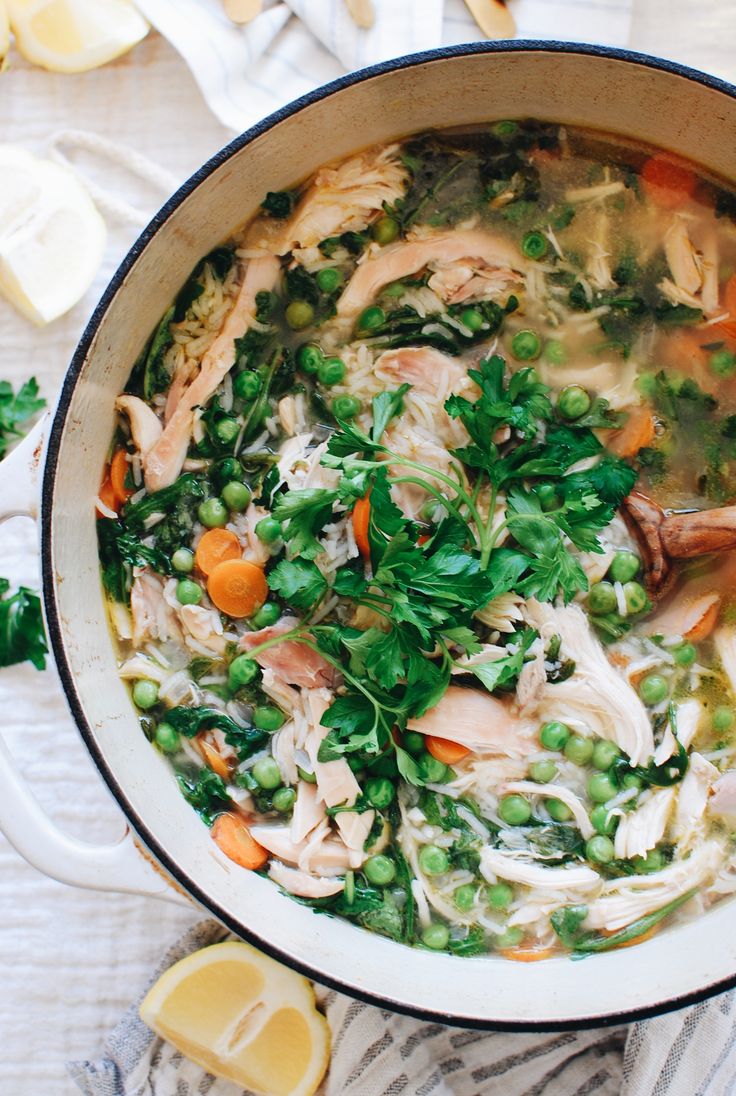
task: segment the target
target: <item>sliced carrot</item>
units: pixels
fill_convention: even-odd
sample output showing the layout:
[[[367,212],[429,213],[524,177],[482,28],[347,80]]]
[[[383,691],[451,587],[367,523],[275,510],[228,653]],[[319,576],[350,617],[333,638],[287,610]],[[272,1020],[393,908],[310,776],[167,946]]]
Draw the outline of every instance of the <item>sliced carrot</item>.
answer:
[[[230,559],[216,565],[209,576],[207,586],[209,596],[216,607],[221,611],[234,618],[242,618],[252,616],[265,602],[268,595],[268,585],[263,571],[253,563],[240,559]]]
[[[425,736],[425,744],[428,751],[434,758],[448,765],[456,764],[471,752],[468,748],[462,745],[440,737],[432,736]]]
[[[366,560],[370,560],[370,545],[368,533],[370,514],[370,505],[369,496],[367,495],[362,498],[357,500],[353,509],[352,516],[352,522],[355,540],[361,554]]]
[[[269,857],[268,851],[264,848],[253,838],[244,821],[240,816],[230,812],[218,816],[211,830],[211,836],[223,853],[231,860],[243,867],[252,870],[257,870],[265,864]]]
[[[119,503],[110,479],[109,474],[107,474],[100,487],[98,494],[99,500],[109,509],[113,511],[117,514],[119,507]]]
[[[134,492],[132,488],[126,487],[125,480],[129,466],[126,451],[123,447],[115,452],[110,465],[110,471],[109,475],[113,490],[121,507]]]
[[[197,745],[208,767],[225,781],[230,780],[230,767],[217,751],[207,740],[204,734],[199,734],[196,738]]]
[[[196,548],[195,557],[196,564],[201,572],[206,576],[210,575],[216,566],[224,561],[242,558],[242,551],[240,543],[235,533],[223,528],[212,528],[203,534]]]
[[[736,319],[734,320],[724,321],[714,325],[714,332],[723,338],[736,341]],[[736,310],[732,313],[732,315],[736,316]]]
[[[648,159],[644,164],[641,171],[641,178],[645,193],[655,204],[667,209],[677,209],[684,205],[693,194],[696,187],[696,176],[689,167],[671,155],[657,153]]]
[[[732,275],[726,282],[723,292],[723,306],[730,314],[733,320],[736,321],[736,275]],[[725,323],[721,326],[727,326]]]
[[[521,946],[511,948],[499,949],[499,954],[503,955],[505,958],[524,963],[539,961],[555,957],[558,953],[555,948],[549,947],[530,946],[526,947]]]
[[[619,457],[634,457],[643,448],[650,445],[655,436],[655,421],[651,413],[645,407],[639,406],[631,409],[627,420],[623,426],[604,439],[605,446]]]
[[[713,631],[717,623],[720,611],[721,604],[720,599],[710,606],[696,623],[684,634],[683,638],[695,643],[701,642],[707,638]]]

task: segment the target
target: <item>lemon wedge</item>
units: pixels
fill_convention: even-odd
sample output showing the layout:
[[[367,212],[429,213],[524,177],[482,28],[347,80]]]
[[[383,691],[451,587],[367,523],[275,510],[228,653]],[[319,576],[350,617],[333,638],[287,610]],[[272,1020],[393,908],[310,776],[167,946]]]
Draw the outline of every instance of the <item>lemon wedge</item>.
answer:
[[[313,989],[307,980],[242,942],[227,942],[200,949],[168,969],[148,992],[140,1007],[140,1016],[147,1025],[192,1060],[214,1074],[265,1096],[310,1096],[316,1091],[327,1069],[330,1049],[329,1029],[325,1018],[316,1010]]]
[[[0,65],[1,65],[8,51],[10,42],[10,32],[8,15],[5,0],[0,0]]]
[[[105,225],[90,197],[70,170],[51,162],[36,158],[24,150],[11,145],[0,145],[0,291],[27,318],[39,325],[47,324],[70,309],[87,292],[102,259],[106,238]]]
[[[145,37],[149,28],[142,16],[125,0],[5,0],[17,49],[28,61],[55,72],[78,73],[100,66],[124,53]]]

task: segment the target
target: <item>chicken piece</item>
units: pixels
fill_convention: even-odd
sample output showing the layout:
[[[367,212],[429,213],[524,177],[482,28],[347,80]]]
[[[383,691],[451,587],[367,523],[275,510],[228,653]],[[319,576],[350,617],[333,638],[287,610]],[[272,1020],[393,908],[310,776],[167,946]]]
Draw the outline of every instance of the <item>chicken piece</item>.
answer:
[[[713,637],[715,649],[727,678],[732,692],[736,693],[736,628],[731,625],[725,625],[716,629]]]
[[[641,632],[648,635],[662,635],[668,638],[679,637],[696,642],[703,640],[710,634],[717,621],[721,603],[721,596],[716,592],[697,595],[690,597],[687,584],[668,601],[666,606],[640,624]]]
[[[603,648],[592,632],[585,613],[576,605],[558,608],[532,600],[527,603],[525,612],[528,623],[538,630],[546,648],[553,635],[560,635],[565,658],[573,659],[576,665],[575,673],[565,681],[549,685],[545,691],[537,712],[540,719],[555,719],[582,728],[587,727],[600,737],[616,744],[629,758],[632,765],[646,764],[654,752],[653,732],[646,709],[636,692],[608,661]]]
[[[293,810],[290,833],[291,839],[295,844],[299,844],[318,826],[327,818],[324,804],[319,795],[316,785],[303,781],[299,781],[297,795]]]
[[[522,780],[508,782],[500,788],[501,794],[518,794],[526,796],[542,796],[546,799],[555,799],[565,804],[570,810],[583,838],[588,840],[595,832],[586,810],[580,798],[573,792],[562,785],[550,784],[541,784],[529,781]]]
[[[471,263],[461,261],[457,262],[436,264],[435,271],[430,277],[428,283],[429,288],[447,304],[456,304],[475,299],[497,299],[502,296],[506,297],[512,288],[518,288],[523,280],[515,270],[508,268],[490,267],[481,262]]]
[[[399,349],[385,351],[377,359],[374,366],[374,374],[389,387],[397,386],[403,383],[409,383],[416,391],[445,400],[449,394],[458,392],[472,383],[468,377],[467,370],[459,360],[451,357],[431,347],[407,347]]]
[[[512,758],[526,756],[538,750],[532,726],[520,720],[509,704],[478,690],[450,685],[438,703],[419,718],[410,719],[407,724],[408,729],[427,735],[440,737],[467,747],[475,752],[504,754]]]
[[[243,513],[232,515],[228,528],[235,532],[243,546],[243,558],[259,566],[264,566],[269,562],[272,552],[270,546],[266,544],[256,535],[255,528],[258,522],[269,515],[268,510],[251,502]]]
[[[174,414],[184,392],[197,373],[197,363],[192,359],[186,359],[175,371],[167,393],[164,411],[164,423],[168,424]]]
[[[662,765],[677,752],[677,742],[687,749],[695,737],[702,714],[702,706],[696,699],[692,698],[677,704],[675,710],[675,721],[677,729],[677,741],[668,721],[662,740],[655,751],[653,760],[655,765]]]
[[[517,852],[505,852],[485,846],[480,853],[480,872],[490,882],[495,881],[495,877],[533,887],[542,887],[570,891],[589,891],[600,885],[600,876],[588,866],[573,863],[552,867],[520,858]]]
[[[305,400],[302,392],[296,395],[287,395],[282,397],[278,404],[278,418],[285,433],[289,438],[305,430]]]
[[[417,237],[385,247],[379,255],[365,259],[359,265],[337,304],[337,318],[354,316],[370,303],[381,288],[389,283],[411,275],[431,264],[455,262],[464,259],[482,260],[486,267],[521,272],[525,271],[529,265],[514,244],[483,229],[470,229]]]
[[[343,878],[331,878],[311,875],[303,871],[289,867],[276,861],[271,861],[268,870],[269,877],[286,891],[295,896],[307,898],[325,898],[339,893],[344,889],[345,883]]]
[[[284,254],[297,248],[314,247],[327,238],[351,231],[360,231],[368,225],[376,213],[382,212],[384,203],[391,204],[404,193],[406,179],[406,169],[397,156],[397,144],[380,149],[370,148],[347,159],[335,166],[327,166],[320,169],[293,214],[280,233],[274,247],[278,254]]]
[[[736,770],[728,770],[713,783],[713,793],[708,803],[708,813],[714,816],[723,818],[732,824],[736,821]]]
[[[195,410],[207,403],[235,362],[235,340],[244,335],[253,322],[256,308],[256,297],[259,292],[272,290],[280,273],[280,262],[274,255],[266,255],[249,261],[240,291],[220,333],[203,356],[199,373],[184,391],[160,438],[144,457],[143,463],[146,486],[152,492],[174,483],[181,470],[188,450],[194,422]]]
[[[680,216],[675,214],[664,236],[664,247],[666,259],[676,286],[685,292],[693,295],[697,293],[701,286],[702,280],[697,254],[691,242],[685,220]]]
[[[303,859],[308,844],[306,840],[299,842],[292,841],[289,826],[281,823],[256,823],[248,825],[250,832],[254,839],[276,858],[290,865],[299,865],[304,869]],[[316,874],[340,874],[351,866],[351,853],[341,841],[326,836],[327,831],[318,829],[314,833],[317,837],[309,856],[310,866],[314,864]]]
[[[133,680],[141,678],[146,678],[162,684],[170,674],[170,670],[163,667],[156,661],[144,655],[137,653],[121,665],[118,671],[118,676],[125,680]]]
[[[711,881],[724,861],[724,848],[718,840],[709,840],[699,845],[688,858],[676,860],[661,871],[648,874],[627,876],[604,882],[599,897],[588,903],[588,914],[584,922],[585,928],[615,931],[646,915],[655,911],[694,888],[698,888]]]
[[[336,674],[332,666],[318,653],[296,640],[286,640],[257,654],[255,658],[260,666],[272,670],[284,683],[310,689],[334,686]],[[266,641],[287,633],[294,629],[299,623],[296,617],[285,616],[272,626],[245,634],[240,641],[240,648],[246,652]]]
[[[164,597],[164,584],[158,576],[151,571],[143,570],[135,577],[131,589],[131,611],[133,627],[132,641],[134,647],[139,647],[148,639],[163,641],[173,639],[180,643],[183,639],[176,613],[166,601]]]
[[[715,766],[696,752],[690,754],[688,770],[679,786],[674,820],[671,829],[672,836],[677,843],[680,854],[692,846],[696,837],[700,836],[702,829],[701,823],[707,807],[711,787],[718,780],[719,774]]]
[[[322,763],[318,758],[319,748],[329,729],[321,725],[321,720],[332,698],[326,690],[310,690],[308,700],[312,724],[307,736],[305,747],[314,771],[318,796],[326,807],[351,806],[361,793],[360,786],[346,760],[341,758]],[[362,813],[347,811],[337,813],[335,820],[340,836],[348,848],[360,853],[363,859],[363,848],[374,821],[375,811],[370,810]]]
[[[271,748],[273,756],[277,763],[285,783],[289,785],[296,785],[298,778],[298,774],[296,761],[295,726],[294,721],[290,720],[278,731],[271,737]]]
[[[675,788],[662,788],[653,792],[648,800],[637,809],[620,817],[614,840],[615,854],[618,859],[630,859],[636,856],[643,856],[657,845],[665,832],[676,794]]]
[[[227,644],[223,634],[223,626],[219,612],[214,609],[208,609],[201,606],[184,605],[177,611],[185,632],[185,642],[188,635],[195,639],[198,643],[220,656],[224,655]]]
[[[163,428],[159,419],[151,408],[141,399],[133,395],[123,394],[116,399],[115,404],[116,409],[126,415],[129,421],[131,433],[134,445],[143,458],[157,442],[161,436]]]

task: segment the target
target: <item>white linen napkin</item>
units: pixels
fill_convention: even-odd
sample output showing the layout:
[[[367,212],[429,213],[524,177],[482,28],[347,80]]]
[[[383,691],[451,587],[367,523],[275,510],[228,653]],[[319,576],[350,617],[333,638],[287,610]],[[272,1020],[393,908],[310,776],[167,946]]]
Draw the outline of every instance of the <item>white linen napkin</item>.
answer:
[[[238,132],[310,90],[344,73],[393,57],[446,44],[479,40],[483,35],[462,0],[374,0],[376,15],[374,27],[362,31],[352,20],[343,0],[266,0],[263,12],[246,26],[235,26],[226,15],[221,0],[134,0],[141,12],[176,48],[190,68],[208,105],[223,124]],[[612,45],[627,44],[633,0],[509,0],[520,37],[594,42]]]

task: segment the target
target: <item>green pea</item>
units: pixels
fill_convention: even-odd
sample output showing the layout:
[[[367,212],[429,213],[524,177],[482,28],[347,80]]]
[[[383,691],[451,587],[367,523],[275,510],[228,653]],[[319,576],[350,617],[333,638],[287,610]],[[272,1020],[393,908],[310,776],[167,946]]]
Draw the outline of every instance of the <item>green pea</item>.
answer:
[[[272,799],[272,805],[275,810],[283,814],[287,813],[293,808],[296,798],[296,794],[293,788],[289,787],[280,787],[274,793]]]
[[[450,771],[447,765],[435,758],[428,752],[423,752],[417,759],[421,765],[427,780],[431,783],[443,783],[448,777]]]
[[[265,790],[273,790],[279,787],[282,783],[281,773],[278,765],[273,757],[264,757],[255,762],[252,769],[252,775],[259,785]]]
[[[206,528],[224,527],[227,523],[229,516],[228,509],[221,499],[217,497],[211,497],[199,504],[197,512],[198,519]]]
[[[561,499],[555,488],[552,484],[544,483],[540,483],[533,489],[538,499],[543,512],[550,512],[559,509],[561,505]]]
[[[309,784],[316,784],[317,780],[316,773],[308,771],[297,765],[297,772],[300,779]]]
[[[551,799],[544,799],[544,804],[551,818],[557,822],[564,822],[568,821],[573,817],[572,812],[569,807],[565,803],[558,799]]]
[[[604,835],[598,834],[589,839],[586,843],[585,852],[587,859],[596,863],[605,864],[610,863],[614,858],[615,853],[614,846],[610,838]]]
[[[398,281],[385,286],[381,292],[382,297],[395,298],[399,298],[406,292],[406,288],[402,282]]]
[[[366,781],[364,789],[366,798],[371,805],[378,810],[383,810],[387,808],[395,798],[396,790],[393,784],[388,778],[382,777],[372,777]]]
[[[233,391],[235,396],[240,399],[250,402],[258,395],[261,387],[261,380],[257,373],[249,371],[243,371],[236,376],[233,382]]]
[[[265,602],[259,610],[250,620],[255,629],[259,629],[271,626],[281,617],[281,611],[278,605],[272,602]]]
[[[182,579],[177,583],[176,590],[177,599],[181,605],[196,605],[200,603],[202,599],[203,593],[202,589],[198,583],[190,579]]]
[[[575,764],[581,766],[587,765],[592,756],[594,748],[594,744],[591,739],[578,735],[572,735],[563,748],[563,752],[566,758]]]
[[[318,366],[317,374],[319,382],[326,386],[330,386],[341,383],[344,379],[346,374],[346,366],[344,361],[338,357],[330,357],[324,359],[322,363]]]
[[[531,817],[532,812],[531,807],[527,799],[520,795],[512,794],[501,798],[498,808],[498,814],[502,821],[508,825],[523,825],[528,822]]]
[[[285,320],[290,329],[297,331],[302,330],[310,326],[314,320],[314,308],[309,302],[302,300],[294,300],[286,307],[285,314]]]
[[[502,933],[497,935],[494,939],[494,946],[499,950],[504,950],[518,946],[522,939],[524,934],[522,929],[518,926],[510,926]]]
[[[246,654],[240,654],[230,664],[228,670],[228,677],[230,686],[236,689],[248,684],[256,677],[259,669],[258,664]]]
[[[422,943],[427,947],[433,950],[442,950],[446,948],[449,941],[449,928],[445,925],[438,922],[434,922],[424,928],[421,935]]]
[[[541,233],[537,231],[531,231],[526,233],[522,239],[521,248],[523,254],[528,258],[534,260],[540,260],[545,256],[548,250],[548,242],[545,236]]]
[[[579,385],[571,384],[562,389],[557,400],[557,409],[561,417],[569,421],[574,421],[582,417],[589,409],[591,405],[591,399],[586,390]]]
[[[448,854],[444,849],[432,844],[429,844],[422,847],[419,854],[419,865],[424,873],[431,876],[445,874],[450,867]]]
[[[369,332],[378,328],[385,322],[386,316],[384,311],[380,306],[374,305],[366,308],[358,318],[357,327],[358,332]]]
[[[336,268],[325,268],[317,272],[316,277],[317,284],[321,292],[330,294],[336,291],[343,281],[343,276],[340,270]]]
[[[348,765],[352,772],[358,773],[365,768],[365,760],[359,755],[351,754],[344,757]]]
[[[654,673],[648,675],[641,679],[638,686],[638,691],[641,698],[644,703],[651,706],[661,703],[667,696],[669,691],[667,681],[659,674]]]
[[[239,460],[233,457],[224,457],[215,467],[214,472],[219,482],[223,484],[232,481],[239,481],[243,470]]]
[[[184,548],[180,548],[175,550],[171,558],[171,562],[174,570],[180,573],[190,573],[193,569],[195,560],[194,554],[190,549]]]
[[[609,574],[612,581],[624,583],[628,582],[635,578],[639,571],[640,567],[640,561],[638,556],[633,552],[626,550],[622,550],[615,553],[609,568]]]
[[[605,771],[609,769],[616,759],[622,756],[620,749],[614,743],[604,740],[600,740],[595,743],[592,756],[592,763],[595,768],[601,771]]]
[[[642,585],[635,581],[630,581],[623,584],[623,592],[628,612],[633,614],[640,613],[649,607],[649,600],[646,591]]]
[[[545,343],[543,351],[543,356],[551,365],[560,365],[565,364],[567,357],[566,351],[563,343],[558,340],[550,340]]]
[[[515,334],[511,341],[511,352],[516,359],[522,361],[532,361],[539,357],[541,350],[541,341],[537,333],[529,329],[523,329]]]
[[[543,783],[547,783],[554,779],[557,773],[557,767],[553,761],[544,759],[540,761],[534,762],[529,766],[529,774],[531,779],[536,782]]]
[[[238,481],[232,481],[224,485],[221,493],[223,501],[228,507],[232,511],[240,512],[246,509],[251,500],[251,492],[247,485]]]
[[[323,353],[319,347],[311,343],[306,343],[299,347],[296,356],[297,365],[302,372],[309,374],[316,374],[320,365],[324,359]]]
[[[647,853],[646,856],[637,856],[632,858],[631,863],[637,872],[646,874],[659,871],[663,869],[666,862],[665,857],[661,850],[654,848]]]
[[[393,882],[396,876],[396,866],[394,861],[389,857],[383,854],[376,854],[366,860],[363,866],[364,873],[369,882],[376,885],[385,886]]]
[[[616,795],[618,791],[618,787],[612,778],[608,773],[598,772],[589,777],[587,788],[590,799],[599,804],[606,803]]]
[[[237,420],[230,417],[218,419],[215,425],[214,431],[218,439],[224,444],[230,444],[235,441],[240,430],[240,426]]]
[[[156,744],[163,752],[168,754],[176,752],[179,748],[180,744],[180,738],[179,734],[171,724],[166,722],[161,722],[157,726],[155,734],[155,740]]]
[[[612,584],[604,581],[593,584],[591,588],[587,600],[588,610],[594,615],[604,615],[616,610],[617,604],[617,599],[615,590]]]
[[[281,728],[285,721],[284,715],[280,709],[270,705],[256,706],[253,711],[253,724],[257,729],[269,732],[274,732]]]
[[[696,661],[697,653],[695,646],[690,642],[686,642],[672,652],[676,665],[683,667],[689,667]]]
[[[505,138],[513,136],[518,131],[518,125],[515,121],[509,120],[502,120],[495,123],[492,127],[492,131],[497,137]]]
[[[332,402],[332,411],[335,418],[342,420],[349,420],[358,415],[361,409],[361,403],[356,397],[343,395],[336,398]]]
[[[736,356],[730,351],[726,349],[721,349],[711,353],[708,364],[711,371],[718,376],[723,377],[731,376],[736,370]]]
[[[553,721],[545,724],[542,728],[540,734],[540,739],[541,743],[546,749],[559,751],[564,748],[570,737],[570,729],[562,723],[557,721]]]
[[[387,215],[383,215],[374,222],[371,228],[371,234],[373,239],[381,246],[385,246],[395,240],[399,234],[399,224],[394,218]]]
[[[402,741],[403,748],[409,753],[413,755],[417,755],[423,752],[425,747],[425,739],[423,735],[417,732],[407,731],[403,734]]]
[[[257,522],[254,528],[256,534],[261,541],[266,544],[271,544],[281,537],[282,529],[280,522],[271,516],[268,516]]]
[[[156,682],[149,679],[142,678],[136,681],[133,687],[132,694],[135,703],[141,710],[147,710],[155,706],[158,701],[159,686]]]
[[[621,780],[621,787],[626,790],[633,788],[640,790],[643,788],[643,781],[641,777],[634,772],[629,772],[624,774]]]
[[[465,884],[460,886],[454,891],[453,898],[454,903],[457,909],[462,912],[467,912],[474,907],[476,899],[477,887],[472,884]]]
[[[732,709],[726,706],[717,706],[713,713],[712,720],[713,729],[719,732],[728,732],[733,728],[736,717]]]
[[[513,899],[514,895],[512,887],[503,881],[489,886],[486,890],[486,898],[489,905],[495,909],[507,909]]]
[[[614,835],[619,823],[619,816],[611,814],[606,806],[599,804],[592,809],[590,813],[590,821],[597,833],[607,836]]]
[[[469,329],[472,333],[476,333],[480,331],[484,324],[484,319],[482,313],[478,310],[474,308],[466,308],[461,313],[459,318],[465,327]]]

